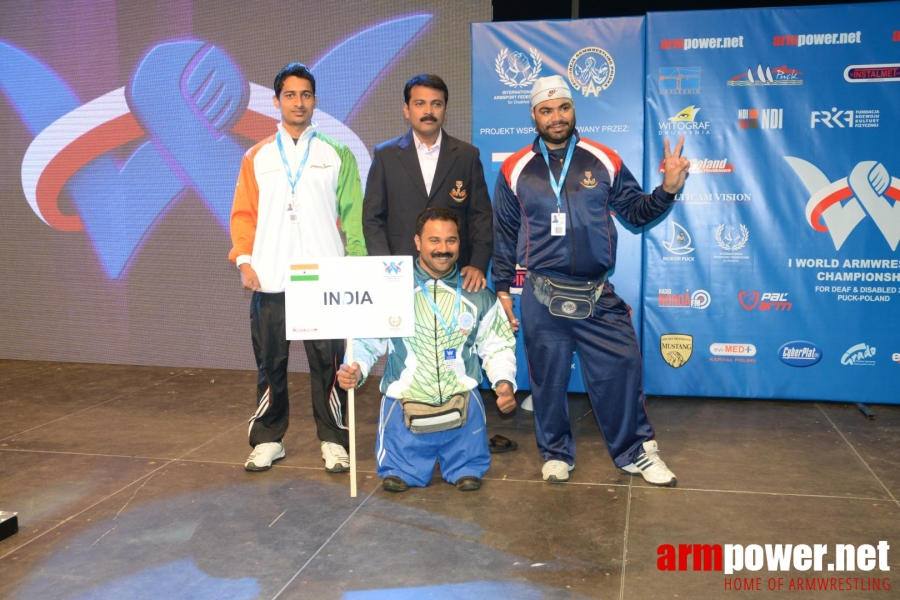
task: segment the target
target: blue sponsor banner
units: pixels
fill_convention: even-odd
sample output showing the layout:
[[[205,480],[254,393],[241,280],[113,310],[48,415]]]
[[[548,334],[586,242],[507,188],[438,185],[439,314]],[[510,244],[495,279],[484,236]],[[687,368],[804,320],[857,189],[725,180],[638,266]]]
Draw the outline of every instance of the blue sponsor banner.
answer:
[[[643,136],[643,57],[644,40],[643,17],[597,20],[511,22],[472,24],[473,142],[481,151],[488,187],[492,192],[503,161],[507,156],[533,143],[536,134],[530,114],[530,92],[533,82],[539,77],[562,75],[568,79],[574,95],[578,130],[582,136],[599,142],[617,151],[637,178],[644,168],[641,147]],[[639,332],[641,317],[641,232],[616,219],[619,233],[617,267],[611,277],[617,292],[633,307],[633,320]],[[577,355],[573,359],[570,391],[585,391]],[[527,368],[519,368],[518,384],[520,388],[530,389]],[[527,363],[520,331],[518,335],[518,361],[524,367]]]
[[[900,403],[900,224],[900,159],[896,102],[900,94],[900,2],[821,7],[649,14],[647,20],[645,186],[657,181],[664,139],[685,135],[684,153],[692,162],[689,178],[673,209],[643,237],[645,262],[643,348],[647,394]]]

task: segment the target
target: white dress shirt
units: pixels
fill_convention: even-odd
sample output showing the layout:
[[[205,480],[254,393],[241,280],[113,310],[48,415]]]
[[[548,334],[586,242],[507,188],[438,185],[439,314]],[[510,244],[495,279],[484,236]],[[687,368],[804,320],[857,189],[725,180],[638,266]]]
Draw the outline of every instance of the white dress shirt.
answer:
[[[433,181],[439,156],[442,137],[442,131],[440,131],[437,139],[434,145],[430,148],[416,136],[415,131],[413,131],[413,136],[421,170],[425,184],[427,194],[430,195]]]

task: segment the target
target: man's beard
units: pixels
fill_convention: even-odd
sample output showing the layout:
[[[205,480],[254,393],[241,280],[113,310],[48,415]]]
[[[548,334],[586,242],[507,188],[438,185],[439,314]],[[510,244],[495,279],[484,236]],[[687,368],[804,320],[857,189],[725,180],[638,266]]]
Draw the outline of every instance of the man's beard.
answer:
[[[565,144],[574,132],[576,124],[576,118],[573,114],[569,127],[560,134],[550,134],[549,129],[550,125],[547,126],[546,130],[542,131],[539,130],[539,135],[546,143],[557,144]]]

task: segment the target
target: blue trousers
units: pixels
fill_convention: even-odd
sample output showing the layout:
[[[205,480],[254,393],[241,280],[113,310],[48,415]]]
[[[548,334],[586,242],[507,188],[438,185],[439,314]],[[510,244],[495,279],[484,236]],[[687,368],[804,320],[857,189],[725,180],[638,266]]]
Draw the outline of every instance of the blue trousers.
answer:
[[[435,461],[439,461],[442,478],[453,485],[460,477],[471,476],[482,478],[490,466],[490,455],[487,438],[485,410],[478,389],[473,389],[470,395],[467,423],[459,428],[432,433],[414,434],[406,427],[400,401],[394,398],[382,397],[376,448],[377,472],[379,477],[396,476],[402,479],[410,486],[426,487],[433,477]]]
[[[580,355],[585,387],[598,424],[615,465],[621,467],[630,464],[642,450],[642,443],[655,435],[645,412],[640,349],[630,315],[630,309],[608,284],[595,307],[593,316],[586,319],[570,319],[551,315],[548,308],[535,299],[532,284],[526,278],[521,304],[523,334],[532,390],[537,445],[545,461],[560,460],[573,466],[576,450],[568,412],[567,391],[573,353],[576,349]]]

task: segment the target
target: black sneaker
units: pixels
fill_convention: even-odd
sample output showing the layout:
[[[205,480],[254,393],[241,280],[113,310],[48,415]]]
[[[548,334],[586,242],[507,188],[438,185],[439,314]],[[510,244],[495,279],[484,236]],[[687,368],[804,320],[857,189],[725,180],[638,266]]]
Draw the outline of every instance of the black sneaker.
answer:
[[[382,484],[384,490],[388,492],[404,492],[409,488],[408,484],[400,478],[396,476],[389,476],[384,479]]]
[[[479,490],[482,482],[480,478],[473,476],[465,476],[458,479],[455,485],[458,490],[464,492]]]

